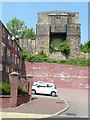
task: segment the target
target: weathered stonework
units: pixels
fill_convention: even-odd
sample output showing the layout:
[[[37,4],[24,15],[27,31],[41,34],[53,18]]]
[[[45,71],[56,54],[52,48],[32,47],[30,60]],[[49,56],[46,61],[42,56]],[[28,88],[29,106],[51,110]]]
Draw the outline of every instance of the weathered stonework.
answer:
[[[49,58],[51,58],[57,60],[66,60],[66,56],[64,55],[60,52],[54,52],[50,54],[49,53]]]
[[[81,36],[80,29],[79,19],[78,16],[79,18],[79,13],[77,12],[64,12],[54,11],[52,12],[44,12],[38,13],[38,22],[36,26],[36,53],[38,53],[42,50],[44,50],[44,51],[49,57],[49,47],[51,43],[54,43],[55,45],[56,46],[62,42],[63,41],[67,41],[70,45],[70,53],[69,58],[78,58],[80,54],[80,34]]]
[[[31,39],[19,40],[21,48],[26,51],[30,54],[37,54],[43,50],[46,55],[51,58],[65,59],[65,56],[60,52],[56,53],[50,53],[50,45],[53,44],[54,44],[55,47],[59,47],[57,46],[64,41],[67,41],[69,43],[70,49],[70,53],[68,57],[69,58],[77,58],[81,57],[80,46],[80,40],[81,36],[79,20],[79,13],[77,12],[67,12],[54,11],[50,12],[44,12],[38,13],[38,21],[36,27],[36,39],[34,40]]]
[[[31,40],[33,39],[19,39],[19,41],[18,41],[20,45],[21,48],[25,51],[30,54],[36,54],[36,40],[35,39]]]

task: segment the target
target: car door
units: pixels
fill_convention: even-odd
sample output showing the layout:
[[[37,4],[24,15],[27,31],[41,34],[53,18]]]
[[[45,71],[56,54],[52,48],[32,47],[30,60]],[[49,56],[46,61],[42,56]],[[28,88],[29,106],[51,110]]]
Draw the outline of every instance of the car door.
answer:
[[[36,87],[37,91],[36,89],[37,93],[39,93],[44,94],[45,92],[45,86],[41,85],[37,85],[37,89]]]
[[[43,88],[44,94],[50,94],[52,90],[52,87],[47,84],[44,88],[44,90]]]

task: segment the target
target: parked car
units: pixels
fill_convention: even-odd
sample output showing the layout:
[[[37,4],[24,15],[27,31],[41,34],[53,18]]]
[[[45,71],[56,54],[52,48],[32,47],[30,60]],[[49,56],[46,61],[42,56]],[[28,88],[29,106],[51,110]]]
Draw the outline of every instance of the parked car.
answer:
[[[49,94],[53,96],[54,97],[58,95],[58,92],[55,85],[52,83],[44,82],[40,83],[41,82],[38,83],[33,85],[32,88],[32,94],[37,94],[35,93],[44,94]]]
[[[38,81],[33,83],[34,86],[37,85],[45,83],[44,81]]]

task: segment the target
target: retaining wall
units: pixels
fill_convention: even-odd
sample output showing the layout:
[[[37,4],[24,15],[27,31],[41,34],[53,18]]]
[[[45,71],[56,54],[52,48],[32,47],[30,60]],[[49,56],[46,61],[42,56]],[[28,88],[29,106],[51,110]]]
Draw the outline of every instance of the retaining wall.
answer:
[[[11,102],[10,104],[11,98],[10,96],[2,96],[4,97],[0,97],[0,107],[2,108],[6,108],[11,107]],[[17,99],[17,103],[15,107],[28,102],[30,101],[30,95],[18,95]]]
[[[69,65],[65,65],[53,63],[33,63],[27,62],[25,63],[26,69],[26,73],[28,74],[32,74],[33,76],[33,81],[40,81],[53,82],[55,83],[57,87],[64,88],[68,88],[83,89],[87,89],[88,87],[88,67],[76,66]]]

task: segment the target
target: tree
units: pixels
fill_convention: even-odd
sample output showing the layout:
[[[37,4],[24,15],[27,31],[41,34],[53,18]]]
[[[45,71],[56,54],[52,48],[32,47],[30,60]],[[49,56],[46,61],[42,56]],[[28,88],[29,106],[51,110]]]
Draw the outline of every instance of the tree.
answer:
[[[90,40],[88,41],[82,46],[81,50],[85,53],[90,53]]]
[[[26,28],[23,33],[21,37],[24,38],[35,38],[36,34],[35,36],[35,30],[32,28]]]
[[[26,28],[24,21],[22,21],[18,19],[15,17],[13,19],[12,17],[12,21],[11,19],[7,24],[7,28],[13,37],[14,36],[16,38],[21,38],[21,37],[23,33]]]
[[[13,37],[14,36],[16,38],[34,38],[35,36],[35,32],[33,28],[29,28],[25,25],[24,21],[22,21],[18,19],[15,17],[13,19],[12,17],[12,21],[11,19],[7,24],[7,28]]]

